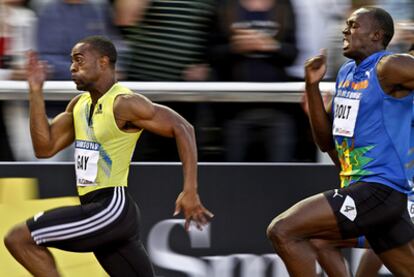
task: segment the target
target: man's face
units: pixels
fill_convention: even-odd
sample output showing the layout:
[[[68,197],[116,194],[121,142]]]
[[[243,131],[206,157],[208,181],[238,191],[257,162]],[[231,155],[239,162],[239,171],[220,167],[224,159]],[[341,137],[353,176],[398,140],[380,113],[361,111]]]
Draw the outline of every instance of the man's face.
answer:
[[[93,88],[96,82],[99,78],[101,70],[99,64],[99,56],[95,50],[94,52],[90,45],[83,43],[79,43],[74,46],[72,50],[71,57],[72,63],[70,68],[72,76],[72,80],[74,81],[76,85],[78,90],[84,91],[88,91]]]
[[[343,31],[343,55],[348,58],[357,60],[360,59],[364,59],[366,56],[371,54],[374,44],[373,40],[372,40],[374,33],[377,29],[373,16],[367,11],[363,9],[360,9],[351,14],[351,15],[346,22],[346,26]]]

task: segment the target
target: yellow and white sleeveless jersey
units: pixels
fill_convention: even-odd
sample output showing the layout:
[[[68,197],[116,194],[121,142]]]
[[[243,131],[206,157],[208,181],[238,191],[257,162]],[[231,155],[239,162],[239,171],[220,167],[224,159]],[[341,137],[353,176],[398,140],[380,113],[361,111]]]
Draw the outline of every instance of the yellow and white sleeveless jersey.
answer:
[[[75,158],[76,180],[79,195],[83,195],[89,192],[104,188],[118,186],[127,186],[127,181],[129,170],[129,166],[136,143],[142,131],[131,133],[125,132],[119,129],[116,123],[113,111],[114,101],[117,96],[123,94],[130,94],[134,93],[127,88],[117,83],[115,83],[109,91],[102,96],[96,103],[92,116],[90,112],[92,101],[89,93],[82,94],[74,108],[73,115],[75,134]]]

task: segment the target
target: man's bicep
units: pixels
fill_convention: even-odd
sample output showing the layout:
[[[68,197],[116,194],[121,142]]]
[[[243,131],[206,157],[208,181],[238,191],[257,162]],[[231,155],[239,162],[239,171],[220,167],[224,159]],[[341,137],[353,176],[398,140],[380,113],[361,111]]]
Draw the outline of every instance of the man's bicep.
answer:
[[[154,110],[150,117],[144,118],[138,118],[132,123],[136,126],[140,128],[159,135],[167,137],[174,137],[174,126],[178,125],[183,120],[181,116],[171,109],[165,106],[157,104],[153,104]]]
[[[66,110],[58,115],[52,120],[50,125],[51,137],[53,145],[54,152],[57,152],[65,148],[73,142],[75,136],[74,132],[73,113],[74,107],[78,101],[81,95],[78,95],[70,101],[66,108]]]
[[[51,132],[51,137],[53,144],[53,149],[55,153],[65,148],[71,144],[74,140],[75,135],[74,130],[73,118],[72,113],[65,111],[57,116],[52,120],[50,128]]]
[[[403,73],[405,77],[405,81],[403,84],[404,87],[410,89],[410,90],[414,90],[414,56],[411,55],[407,55],[407,63],[405,67],[405,70],[402,70]]]
[[[379,69],[379,78],[382,79],[387,80],[388,83],[393,86],[398,85],[410,90],[414,89],[414,57],[410,55],[406,54],[400,54],[398,55],[394,55],[388,58],[386,62]]]

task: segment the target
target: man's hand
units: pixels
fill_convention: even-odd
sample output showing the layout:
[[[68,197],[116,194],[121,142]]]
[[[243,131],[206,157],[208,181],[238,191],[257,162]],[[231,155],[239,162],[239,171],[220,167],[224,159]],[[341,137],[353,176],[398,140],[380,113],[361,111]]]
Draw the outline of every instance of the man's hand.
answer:
[[[46,81],[47,71],[47,66],[45,62],[39,61],[36,53],[32,51],[31,50],[28,54],[27,73],[27,80],[29,84],[30,90],[32,92],[38,92],[42,90],[45,79]]]
[[[252,29],[233,28],[233,34],[231,38],[231,48],[234,53],[243,54],[257,52],[277,52],[280,48],[280,43],[273,38],[269,35],[259,31]]]
[[[326,49],[322,49],[320,55],[314,57],[309,59],[305,62],[305,77],[306,85],[314,85],[319,83],[323,78],[327,70],[326,59],[327,52]]]
[[[185,218],[185,228],[187,231],[189,230],[190,222],[193,221],[195,222],[198,229],[201,230],[203,226],[207,225],[211,219],[214,215],[203,206],[200,201],[198,194],[195,192],[190,192],[182,191],[178,196],[176,201],[176,205],[175,209],[174,216],[178,215],[182,210]]]
[[[208,65],[209,64],[192,64],[187,67],[183,72],[183,79],[186,81],[206,81],[208,78],[210,69]]]

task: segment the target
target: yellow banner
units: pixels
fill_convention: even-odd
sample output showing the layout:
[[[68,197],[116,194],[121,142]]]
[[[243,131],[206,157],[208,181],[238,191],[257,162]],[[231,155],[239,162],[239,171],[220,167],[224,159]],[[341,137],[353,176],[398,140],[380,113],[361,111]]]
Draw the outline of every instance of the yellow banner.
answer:
[[[16,224],[23,222],[37,213],[56,207],[79,204],[78,197],[68,197],[45,199],[37,199],[37,180],[30,178],[0,178],[0,217],[3,221],[0,225],[0,236],[3,239],[9,229]],[[92,253],[72,253],[50,248],[56,260],[59,271],[63,276],[72,277],[72,276],[81,277],[101,277],[108,276],[100,266]],[[8,252],[3,243],[0,243],[0,276],[16,277],[31,276]]]

